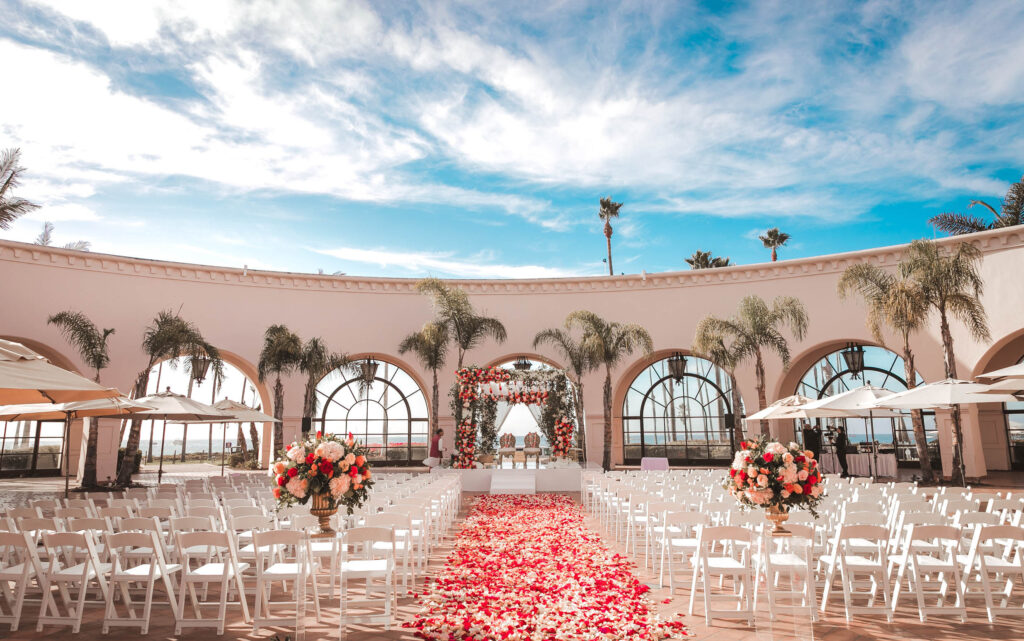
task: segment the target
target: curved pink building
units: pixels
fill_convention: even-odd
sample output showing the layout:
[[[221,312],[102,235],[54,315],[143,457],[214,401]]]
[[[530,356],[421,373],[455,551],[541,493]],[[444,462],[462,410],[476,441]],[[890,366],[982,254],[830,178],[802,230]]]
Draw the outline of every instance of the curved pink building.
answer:
[[[560,365],[556,353],[532,349],[533,336],[541,329],[560,326],[568,312],[586,308],[610,320],[639,323],[648,329],[656,345],[653,356],[631,358],[613,373],[613,459],[619,463],[635,463],[643,456],[666,456],[678,463],[710,463],[724,458],[712,443],[729,409],[721,375],[699,359],[689,358],[687,382],[677,389],[664,377],[663,359],[677,351],[688,355],[696,324],[706,314],[731,315],[744,295],[799,297],[807,305],[811,326],[804,341],[791,341],[792,364],[785,372],[775,357],[767,359],[768,402],[797,392],[823,395],[846,379],[837,352],[849,342],[876,345],[865,327],[863,305],[857,300],[839,301],[835,284],[845,267],[862,261],[892,268],[906,247],[896,246],[819,257],[697,271],[560,279],[451,281],[466,289],[476,307],[506,324],[509,339],[503,344],[487,343],[467,355],[467,362],[491,366],[523,355]],[[117,328],[110,342],[111,366],[103,372],[103,382],[127,391],[146,362],[139,346],[143,330],[160,309],[178,309],[252,381],[265,327],[281,322],[303,337],[321,336],[333,348],[398,366],[419,388],[429,409],[430,372],[396,352],[400,339],[432,318],[431,301],[416,292],[414,279],[371,278],[257,271],[148,260],[0,241],[0,337],[23,342],[63,366],[90,375],[75,352],[46,320],[49,315],[64,309],[83,310],[98,326]],[[1011,228],[972,235],[967,239],[983,251],[984,299],[994,340],[986,345],[976,342],[956,323],[953,329],[959,372],[964,379],[1024,358],[1024,292],[1019,275],[1024,262],[1024,228]],[[965,410],[965,455],[968,477],[979,477],[1024,461],[1011,444],[1024,439],[1024,407],[988,404]],[[945,378],[937,322],[913,338],[919,379],[928,382]],[[585,379],[588,458],[599,462],[602,448],[601,371]],[[904,373],[898,356],[878,347],[864,378],[898,390]],[[286,441],[299,431],[304,381],[297,376],[286,381]],[[101,428],[100,479],[113,474],[118,430]],[[948,417],[941,411],[931,421],[945,474],[951,469]],[[743,366],[737,377],[747,414],[758,408],[752,367]],[[914,456],[903,429],[895,426],[887,437],[905,460]],[[455,379],[447,370],[441,380],[441,426],[453,425],[444,392]],[[81,426],[75,426],[70,444],[73,470],[81,451]],[[256,384],[265,411],[273,409],[267,386]],[[779,437],[792,438],[793,425],[778,424]],[[264,459],[269,438],[262,438]],[[417,435],[426,426],[416,422]],[[0,474],[5,472],[0,451]]]

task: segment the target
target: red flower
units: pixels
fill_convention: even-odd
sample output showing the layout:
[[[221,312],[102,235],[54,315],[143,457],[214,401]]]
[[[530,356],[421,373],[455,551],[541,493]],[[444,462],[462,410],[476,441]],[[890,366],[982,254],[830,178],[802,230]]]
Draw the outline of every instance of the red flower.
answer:
[[[316,433],[316,437],[317,439],[321,439],[323,436],[323,432],[318,430]]]
[[[767,452],[763,454],[763,459],[766,463],[770,463],[774,459],[774,455],[769,452]]]
[[[730,468],[729,473],[731,477],[735,477],[737,471],[734,469]]]
[[[280,475],[276,478],[278,486],[283,486],[287,483],[285,476],[281,475]]]
[[[321,461],[319,465],[319,469],[322,474],[326,475],[333,470],[333,465],[330,461]]]
[[[814,484],[810,483],[805,483],[803,486],[803,493],[808,494],[809,494]]]
[[[307,464],[312,465],[315,459],[315,454],[311,452],[311,453],[307,454],[306,458],[306,462]]]
[[[740,445],[741,449],[747,449],[748,447],[748,443],[745,441],[741,441]]]
[[[348,471],[350,477],[354,478],[359,472],[357,467],[355,466],[350,466],[349,470]]]
[[[293,478],[298,475],[298,471],[296,467],[292,467],[287,470],[287,475]]]

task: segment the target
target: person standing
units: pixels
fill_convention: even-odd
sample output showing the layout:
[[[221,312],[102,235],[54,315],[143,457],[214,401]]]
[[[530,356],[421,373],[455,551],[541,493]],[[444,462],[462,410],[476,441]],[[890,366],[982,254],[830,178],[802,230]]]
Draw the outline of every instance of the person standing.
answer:
[[[442,429],[438,428],[434,433],[430,441],[429,456],[424,462],[426,466],[432,468],[441,464],[441,440],[444,434]]]
[[[811,451],[816,461],[820,458],[820,454],[822,441],[822,434],[819,426],[804,422],[802,430],[804,445],[805,449]]]
[[[837,433],[833,442],[835,447],[837,459],[841,469],[841,478],[846,478],[849,476],[847,462],[847,450],[849,446],[849,442],[845,425],[840,423],[837,429]]]

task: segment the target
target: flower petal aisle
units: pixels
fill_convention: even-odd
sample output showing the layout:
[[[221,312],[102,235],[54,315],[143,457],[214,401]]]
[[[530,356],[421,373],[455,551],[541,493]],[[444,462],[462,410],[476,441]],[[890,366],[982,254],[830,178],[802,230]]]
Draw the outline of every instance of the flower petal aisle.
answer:
[[[421,595],[422,611],[403,626],[416,629],[418,637],[431,640],[475,639],[546,640],[639,639],[677,638],[687,635],[681,620],[662,621],[654,612],[652,603],[644,594],[650,589],[634,576],[628,559],[612,552],[602,543],[598,534],[584,526],[582,508],[566,495],[543,494],[539,495],[485,495],[479,499],[460,530],[446,565]]]

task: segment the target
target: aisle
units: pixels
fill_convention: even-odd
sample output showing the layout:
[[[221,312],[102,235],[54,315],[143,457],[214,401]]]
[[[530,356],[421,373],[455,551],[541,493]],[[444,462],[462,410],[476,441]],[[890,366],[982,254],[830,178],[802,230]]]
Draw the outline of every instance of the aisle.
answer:
[[[403,626],[415,629],[420,638],[432,640],[466,639],[500,639],[521,640],[660,639],[686,636],[681,620],[660,621],[653,612],[653,604],[644,594],[650,589],[636,578],[627,559],[610,551],[595,532],[584,526],[581,507],[565,495],[544,494],[536,495],[482,495],[461,528],[445,565],[419,596],[423,610]]]

